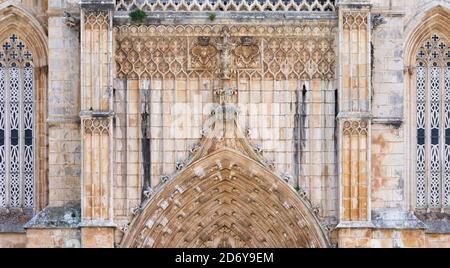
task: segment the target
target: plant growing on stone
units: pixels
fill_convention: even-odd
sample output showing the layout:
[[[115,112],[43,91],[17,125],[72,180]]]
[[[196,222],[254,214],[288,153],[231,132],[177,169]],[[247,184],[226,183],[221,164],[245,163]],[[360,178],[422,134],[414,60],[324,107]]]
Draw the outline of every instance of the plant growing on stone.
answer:
[[[131,12],[130,11],[129,16],[132,22],[136,23],[140,23],[144,22],[147,17],[147,13],[141,10],[135,10]]]
[[[217,14],[213,13],[209,15],[209,20],[211,21],[215,21],[216,19],[216,15]]]

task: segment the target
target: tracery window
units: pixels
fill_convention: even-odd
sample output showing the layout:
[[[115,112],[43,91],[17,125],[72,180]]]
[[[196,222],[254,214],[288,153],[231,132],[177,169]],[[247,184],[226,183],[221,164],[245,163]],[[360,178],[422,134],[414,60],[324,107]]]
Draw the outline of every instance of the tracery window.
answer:
[[[27,49],[25,45],[16,34],[12,34],[8,39],[1,43],[0,52],[0,208],[34,208],[34,144],[33,140],[34,132],[33,120],[34,102],[34,75],[32,54]]]
[[[417,54],[416,69],[416,128],[417,132],[416,163],[416,207],[419,208],[437,209],[450,208],[450,52],[447,40],[436,34],[432,34],[430,38],[421,46]]]

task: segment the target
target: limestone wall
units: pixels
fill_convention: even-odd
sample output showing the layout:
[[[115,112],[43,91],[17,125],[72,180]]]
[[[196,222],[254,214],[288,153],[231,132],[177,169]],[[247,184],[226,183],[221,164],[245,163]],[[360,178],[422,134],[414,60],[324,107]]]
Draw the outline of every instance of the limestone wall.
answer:
[[[371,209],[375,214],[376,229],[348,229],[340,230],[338,235],[339,247],[448,247],[449,234],[437,234],[419,229],[417,218],[411,220],[416,226],[410,229],[402,227],[387,228],[392,220],[404,224],[408,223],[406,211],[414,211],[415,187],[414,169],[416,165],[411,161],[414,149],[411,145],[414,138],[411,129],[415,127],[416,121],[412,99],[416,96],[411,95],[410,78],[411,70],[408,61],[408,54],[407,45],[414,30],[422,24],[426,27],[424,20],[431,16],[430,10],[439,5],[448,7],[448,1],[407,1],[373,0],[372,15],[381,15],[383,21],[376,19],[372,21],[374,28],[372,38],[372,53],[373,57],[372,70],[373,77],[372,82],[373,89],[372,100],[373,117],[371,143]]]
[[[25,248],[26,244],[27,238],[25,233],[0,233],[0,248]]]
[[[338,246],[344,248],[425,248],[423,247],[432,248],[438,248],[436,247],[446,248],[450,247],[450,234],[427,234],[424,230],[404,229],[344,229],[339,231],[338,240]]]
[[[74,229],[29,229],[26,236],[27,240],[26,247],[29,248],[79,248],[81,245],[80,230]]]
[[[415,125],[415,107],[411,107],[412,99],[410,85],[407,62],[407,56],[406,45],[413,31],[427,17],[426,12],[439,5],[448,7],[448,1],[432,1],[374,0],[372,12],[383,17],[384,23],[375,27],[372,38],[373,50],[373,111],[374,121],[372,139],[372,208],[397,208],[412,209],[415,189],[413,174],[411,170],[415,169],[415,165],[411,161],[414,150],[411,146],[412,136],[411,130]]]
[[[79,201],[81,197],[80,181],[81,165],[81,150],[79,117],[80,107],[80,58],[79,33],[65,24],[63,16],[63,8],[66,6],[60,1],[52,1],[50,8],[51,15],[48,20],[49,34],[49,74],[48,111],[49,143],[49,202],[51,206],[61,206],[73,201]]]
[[[233,42],[238,46],[240,39],[232,35],[244,36],[247,30],[249,35],[255,35],[254,28],[251,24],[233,28],[232,20],[197,27],[189,38],[183,37],[192,25],[177,25],[180,37],[162,36],[153,38],[153,24],[141,34],[124,34],[118,25],[114,32],[114,47],[116,63],[115,70],[114,96],[116,117],[115,124],[115,189],[115,201],[114,205],[116,220],[122,225],[131,215],[131,210],[141,202],[142,187],[156,187],[165,176],[170,176],[184,166],[184,162],[202,139],[202,130],[208,129],[208,120],[216,99],[215,93],[222,86],[216,76],[203,75],[204,70],[200,68],[197,74],[193,72],[198,64],[193,57],[184,62],[184,53],[194,46],[198,35],[211,36],[211,42],[220,42],[221,28],[230,28]],[[266,66],[254,72],[244,70],[231,80],[231,86],[237,90],[235,100],[240,109],[240,126],[254,146],[260,149],[266,159],[274,166],[276,171],[284,175],[291,185],[303,187],[314,206],[320,207],[320,214],[329,221],[336,222],[337,214],[337,184],[335,128],[337,86],[333,76],[324,78],[297,78],[296,74],[286,77],[282,66],[275,63],[271,66]],[[304,49],[311,52],[319,49],[323,37],[325,41],[323,54],[330,61],[335,61],[335,31],[322,28],[314,34],[311,50]],[[284,45],[282,39],[267,40],[257,35],[252,42],[264,42],[264,46],[272,45],[266,54],[246,60],[258,65],[259,57],[273,57],[276,53],[270,49],[279,50],[277,56],[281,58],[287,54],[283,49],[294,50],[292,43]],[[152,54],[142,51],[139,58],[133,58],[140,42],[158,50]],[[127,61],[136,62],[143,61],[146,71],[129,68]],[[181,61],[178,70],[176,63],[159,62],[158,71],[151,69],[154,60]],[[167,49],[167,56],[158,59],[159,50]],[[300,66],[297,71],[307,76],[306,68]],[[187,67],[191,75],[183,75],[180,71],[184,73]],[[169,25],[166,31],[176,34]],[[335,64],[332,64],[331,74],[335,73]],[[272,27],[269,20],[264,29]],[[213,58],[210,69],[215,71]],[[211,57],[220,57],[218,52]]]
[[[212,105],[220,96],[224,79],[237,92],[232,98],[240,108],[240,124],[256,151],[262,153],[270,166],[293,186],[303,188],[325,224],[338,225],[340,215],[349,214],[343,220],[366,221],[371,211],[373,217],[365,225],[354,228],[339,226],[332,235],[339,247],[450,247],[450,236],[444,232],[432,232],[409,211],[414,211],[415,185],[412,158],[412,132],[415,122],[410,84],[411,70],[408,61],[408,43],[414,30],[423,23],[433,8],[439,5],[450,8],[449,0],[372,0],[372,18],[366,18],[367,10],[352,10],[352,4],[326,18],[308,20],[291,18],[281,22],[269,16],[262,22],[255,19],[244,21],[222,15],[214,23],[206,18],[182,19],[182,25],[175,25],[169,20],[162,20],[137,30],[123,34],[121,27],[127,27],[123,17],[112,19],[108,12],[101,25],[95,11],[84,19],[96,18],[83,34],[85,43],[80,46],[80,28],[68,26],[63,16],[66,10],[79,17],[79,1],[63,0],[39,1],[0,1],[0,6],[13,3],[22,7],[36,18],[48,35],[48,66],[41,66],[39,88],[49,88],[39,94],[39,113],[46,119],[37,122],[40,137],[39,174],[39,204],[60,207],[72,202],[85,204],[83,221],[104,218],[122,228],[131,220],[133,212],[143,199],[143,190],[155,188],[185,166],[185,161],[194,152],[208,125]],[[113,245],[120,242],[121,232],[116,229],[116,240],[112,241],[111,226],[100,229],[93,225],[82,230],[73,225],[73,229],[29,229],[27,235],[19,233],[0,233],[0,247],[64,247]],[[101,144],[87,133],[81,134],[80,111],[93,122],[106,114],[109,118]],[[363,26],[354,36],[350,34],[353,21],[340,34],[338,29],[348,18],[360,17],[365,27],[374,26],[370,36]],[[338,140],[354,123],[363,135],[348,137],[356,146]],[[229,30],[232,56],[226,56],[224,27]],[[111,161],[101,169],[103,180],[95,183],[95,172],[103,160]],[[291,71],[288,65],[277,62],[276,57],[289,61],[302,61]],[[224,58],[232,59],[230,66],[220,65]],[[239,71],[221,80],[231,68]],[[81,175],[85,175],[84,196],[81,189]],[[365,69],[370,69],[372,80],[367,82]],[[367,53],[371,53],[372,65],[368,68]],[[343,112],[344,120],[337,122],[338,112]],[[346,161],[348,155],[362,161]],[[82,158],[87,168],[82,172]],[[370,40],[371,49],[364,50]],[[233,50],[240,46],[242,54]],[[82,141],[86,149],[82,157]],[[328,66],[317,65],[323,60]],[[79,60],[83,52],[84,64]],[[83,91],[83,101],[81,106],[80,97]]]
[[[372,41],[373,47],[373,114],[375,118],[372,137],[372,178],[371,182],[372,190],[372,208],[406,207],[406,199],[404,188],[407,182],[405,165],[407,164],[405,157],[405,127],[402,123],[404,119],[404,75],[403,48],[406,37],[404,31],[404,6],[418,1],[374,1],[374,9],[382,14],[386,23],[375,28]]]

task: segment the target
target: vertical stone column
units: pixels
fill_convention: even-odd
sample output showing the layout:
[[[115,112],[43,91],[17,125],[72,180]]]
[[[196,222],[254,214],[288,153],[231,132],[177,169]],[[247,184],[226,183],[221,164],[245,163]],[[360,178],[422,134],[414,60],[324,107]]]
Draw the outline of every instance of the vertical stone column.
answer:
[[[82,137],[82,202],[81,207],[82,211],[81,238],[82,247],[114,247],[113,191],[112,158],[113,146],[113,136],[112,125],[114,116],[112,102],[112,19],[114,8],[114,1],[95,1],[81,1],[81,111]]]
[[[339,4],[339,79],[340,86],[338,123],[340,136],[339,152],[340,200],[340,223],[338,227],[366,227],[371,226],[370,203],[370,155],[371,97],[370,77],[371,57],[370,40],[371,36],[370,29],[370,1],[342,0]]]

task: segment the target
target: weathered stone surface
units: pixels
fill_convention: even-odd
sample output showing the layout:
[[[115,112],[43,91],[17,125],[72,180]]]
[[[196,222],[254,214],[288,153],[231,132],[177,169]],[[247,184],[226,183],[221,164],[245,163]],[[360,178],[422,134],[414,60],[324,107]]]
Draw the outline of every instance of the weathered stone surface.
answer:
[[[51,229],[29,229],[26,234],[27,242],[26,247],[29,248],[79,248],[81,245],[80,238],[81,240],[80,231],[77,229],[63,228],[64,229],[53,228]]]
[[[26,244],[27,238],[26,233],[20,233],[15,232],[11,233],[0,233],[0,248],[26,248]]]
[[[437,212],[425,213],[415,212],[416,216],[422,221],[423,221],[426,227],[426,233],[435,234],[449,234],[450,232],[450,215],[447,213],[441,213]]]
[[[37,229],[54,228],[58,229],[67,228],[77,228],[81,220],[81,209],[79,203],[70,203],[66,205],[61,207],[47,207],[30,220],[25,226],[25,228],[30,229]]]
[[[218,12],[219,1],[214,2],[214,17],[201,6],[193,5],[182,11],[167,10],[168,4],[157,5],[150,1],[0,0],[0,43],[17,33],[32,52],[35,71],[35,131],[33,139],[35,166],[35,206],[33,211],[12,208],[7,204],[0,208],[0,247],[103,247],[126,246],[153,247],[179,246],[238,247],[252,246],[305,247],[450,247],[449,207],[416,207],[416,90],[417,50],[435,32],[448,43],[450,10],[449,1],[435,0],[390,1],[386,0],[296,1],[289,12],[278,9],[287,7],[284,1],[279,7],[267,6],[271,0],[256,3],[258,11],[232,10],[233,4]],[[134,2],[146,3],[147,18],[141,25],[128,18]],[[9,177],[5,185],[0,179],[0,191],[9,191]],[[216,126],[221,115],[224,123],[222,129]],[[320,10],[306,4],[315,1]],[[229,124],[229,118],[236,118],[237,124]],[[249,8],[244,0],[242,8]]]
[[[398,209],[378,209],[372,211],[372,222],[376,228],[385,229],[425,229],[426,225],[411,212]]]
[[[32,211],[31,211],[10,210],[12,211],[7,212],[7,211],[0,212],[0,233],[25,233],[24,226],[32,217]]]
[[[84,248],[114,248],[114,228],[88,227],[83,227],[81,230],[81,246]]]

